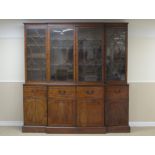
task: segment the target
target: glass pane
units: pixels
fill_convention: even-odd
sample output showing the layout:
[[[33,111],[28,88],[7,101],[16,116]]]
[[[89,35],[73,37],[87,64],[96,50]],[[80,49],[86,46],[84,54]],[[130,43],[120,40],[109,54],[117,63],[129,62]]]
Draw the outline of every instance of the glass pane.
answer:
[[[102,52],[102,30],[99,28],[79,28],[78,31],[78,70],[79,81],[102,81],[102,59],[103,61]]]
[[[108,28],[106,31],[106,79],[109,80],[125,80],[125,74],[126,56],[125,42],[126,38],[126,30],[122,28]]]
[[[27,29],[27,45],[26,43],[27,49],[27,79],[30,80],[34,81],[37,80],[41,81],[42,80],[46,80],[46,59],[45,54],[46,56],[45,47],[45,29]]]
[[[60,81],[73,81],[73,41],[74,37],[73,28],[67,28],[59,26],[56,28],[52,28],[51,31],[51,80]]]

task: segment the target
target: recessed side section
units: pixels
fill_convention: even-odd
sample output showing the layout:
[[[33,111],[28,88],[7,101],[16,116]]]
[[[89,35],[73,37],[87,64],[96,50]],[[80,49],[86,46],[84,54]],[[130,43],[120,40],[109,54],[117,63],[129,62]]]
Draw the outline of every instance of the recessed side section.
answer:
[[[24,86],[24,125],[29,125],[46,126],[47,124],[47,99],[46,95],[47,91],[47,87],[45,86]]]
[[[105,116],[106,126],[128,126],[128,99],[129,101],[128,97],[129,89],[128,85],[124,85],[126,86],[106,86],[105,92]]]
[[[106,78],[106,82],[111,84],[113,83],[118,84],[122,84],[127,82],[127,43],[127,26],[126,24],[122,25],[118,24],[106,24],[105,29],[105,47],[106,63],[105,68],[106,66],[106,74],[105,72]]]
[[[26,81],[46,81],[46,64],[47,40],[47,25],[45,24],[39,25],[26,25],[25,28],[25,52],[26,68],[26,72],[25,70],[26,76]]]

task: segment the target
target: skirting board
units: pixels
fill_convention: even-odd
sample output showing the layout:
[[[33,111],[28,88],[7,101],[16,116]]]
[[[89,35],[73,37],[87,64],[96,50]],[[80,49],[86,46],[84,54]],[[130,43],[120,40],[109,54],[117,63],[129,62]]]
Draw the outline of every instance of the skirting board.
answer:
[[[155,127],[155,122],[129,122],[130,127]],[[0,121],[0,126],[23,126],[23,121]]]
[[[129,126],[132,127],[155,127],[155,122],[129,122]]]
[[[0,126],[23,126],[23,121],[0,121]]]

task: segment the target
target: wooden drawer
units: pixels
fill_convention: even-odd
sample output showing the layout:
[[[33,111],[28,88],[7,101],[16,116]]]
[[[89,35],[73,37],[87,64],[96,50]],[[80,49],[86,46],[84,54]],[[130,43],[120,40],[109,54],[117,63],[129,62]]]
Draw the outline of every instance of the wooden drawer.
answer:
[[[91,98],[89,97],[94,98],[103,98],[103,87],[84,87],[80,86],[82,87],[77,87],[77,97],[84,98]]]
[[[24,86],[24,96],[26,97],[33,96],[42,97],[46,97],[47,93],[47,87],[45,86]]]
[[[128,100],[129,90],[128,91],[129,87],[127,86],[107,86],[106,89],[106,99],[107,101],[118,102],[122,100],[126,100],[127,101]]]
[[[70,98],[74,98],[75,96],[75,87],[67,87],[69,86],[65,87],[64,86],[62,87],[49,87],[48,92],[48,97],[57,98],[66,98],[64,99]]]

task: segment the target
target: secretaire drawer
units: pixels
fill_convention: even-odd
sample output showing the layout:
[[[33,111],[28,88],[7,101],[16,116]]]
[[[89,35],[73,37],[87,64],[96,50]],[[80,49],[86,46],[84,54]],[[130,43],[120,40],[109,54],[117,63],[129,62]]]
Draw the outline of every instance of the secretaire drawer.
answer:
[[[115,102],[119,100],[128,100],[129,87],[127,86],[107,86],[106,89],[106,100],[111,101],[115,101]]]
[[[65,87],[64,86],[62,87],[52,87],[54,86],[48,88],[48,97],[55,97],[53,98],[65,97],[67,100],[67,97],[75,97],[75,87],[67,87],[69,86]]]
[[[23,89],[24,93],[24,97],[25,96],[29,97],[28,96],[34,97],[32,96],[46,97],[47,95],[47,87],[45,86],[24,86],[24,91]]]
[[[96,98],[103,98],[103,87],[86,87],[82,86],[80,87],[81,86],[77,87],[77,96],[81,98],[85,98],[89,97],[88,98],[90,97],[93,98],[91,97]]]

